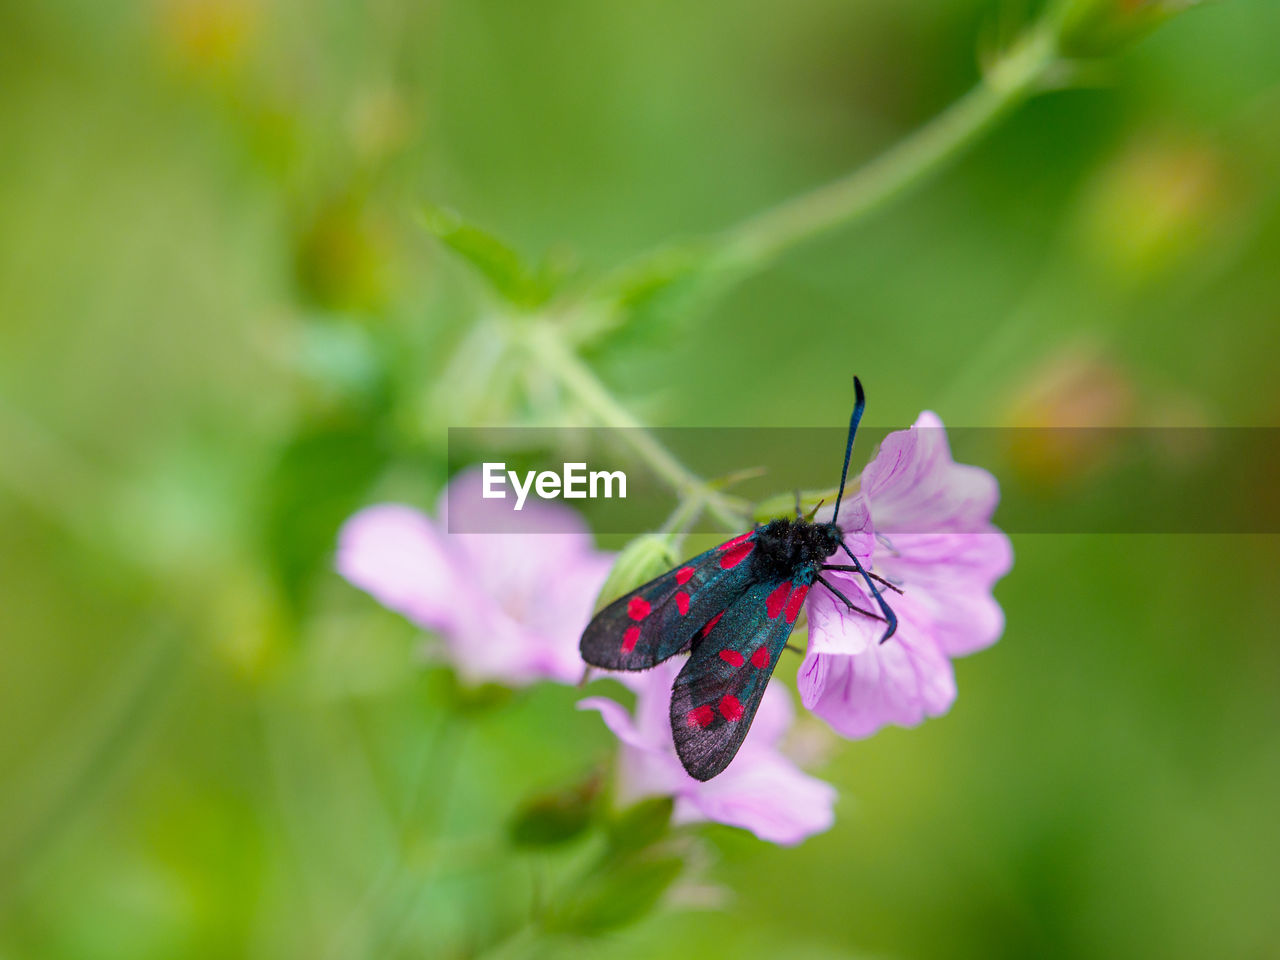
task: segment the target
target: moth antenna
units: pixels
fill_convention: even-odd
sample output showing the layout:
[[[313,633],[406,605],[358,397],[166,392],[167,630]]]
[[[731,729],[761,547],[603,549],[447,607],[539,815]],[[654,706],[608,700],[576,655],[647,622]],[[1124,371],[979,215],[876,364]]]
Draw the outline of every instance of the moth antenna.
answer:
[[[835,523],[837,519],[845,485],[857,428],[865,407],[865,394],[859,379],[855,374],[853,381],[855,392],[855,403],[851,416],[844,459],[838,493],[831,523]]]
[[[842,540],[840,545],[850,557],[856,569],[862,576],[883,614],[883,618],[887,624],[886,631],[878,643],[883,644],[895,634],[898,624],[897,617],[877,589],[874,582],[863,567],[858,559]]]

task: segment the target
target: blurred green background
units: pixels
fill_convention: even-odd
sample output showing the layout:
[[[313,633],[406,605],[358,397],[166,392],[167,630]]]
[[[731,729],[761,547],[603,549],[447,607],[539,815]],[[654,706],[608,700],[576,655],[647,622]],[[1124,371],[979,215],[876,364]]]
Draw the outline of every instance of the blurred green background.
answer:
[[[505,420],[481,404],[461,423],[432,390],[465,332],[493,303],[416,221],[422,200],[450,204],[524,252],[600,271],[669,238],[710,232],[853,167],[914,129],[976,82],[982,48],[1029,14],[1016,0],[726,2],[159,0],[149,3],[8,0],[0,15],[0,958],[463,956],[523,912],[545,863],[504,849],[499,830],[521,797],[583,774],[614,749],[598,718],[573,711],[577,690],[541,687],[461,722],[443,719],[448,677],[421,667],[415,630],[340,581],[328,568],[337,525],[354,507],[390,496],[429,507],[444,481],[443,427]],[[841,789],[836,828],[790,851],[711,827],[704,879],[733,889],[721,909],[664,911],[604,941],[559,948],[587,957],[1280,957],[1280,658],[1275,537],[1015,536],[1016,569],[997,589],[1009,626],[997,647],[957,665],[960,698],[948,717],[834,748],[818,772]],[[906,425],[926,406],[952,424],[1275,425],[1280,409],[1275,370],[1280,348],[1280,3],[1228,0],[1181,15],[1101,69],[1093,86],[1037,98],[939,178],[865,222],[797,250],[702,312],[602,348],[589,360],[632,409],[659,425],[837,425],[853,369],[869,384],[872,424]]]

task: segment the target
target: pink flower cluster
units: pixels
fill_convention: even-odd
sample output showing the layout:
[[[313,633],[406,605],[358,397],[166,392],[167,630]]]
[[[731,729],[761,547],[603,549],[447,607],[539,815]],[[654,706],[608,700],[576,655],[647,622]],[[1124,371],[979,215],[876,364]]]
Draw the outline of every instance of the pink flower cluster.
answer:
[[[780,742],[795,719],[791,696],[781,681],[771,680],[743,746],[729,767],[711,781],[701,782],[686,774],[672,746],[669,707],[671,686],[683,662],[674,658],[645,673],[620,674],[617,678],[636,692],[636,701],[633,713],[608,697],[590,697],[579,702],[579,708],[598,710],[607,726],[623,743],[618,786],[619,799],[624,803],[655,795],[672,795],[675,799],[674,822],[681,823],[707,820],[745,828],[764,840],[784,845],[796,844],[809,835],[827,830],[834,823],[835,788],[803,771],[780,750]]]
[[[925,412],[911,429],[890,434],[862,474],[858,491],[841,509],[846,543],[864,566],[902,590],[885,594],[900,620],[897,634],[885,644],[878,643],[884,624],[850,612],[823,588],[808,591],[809,648],[798,674],[803,704],[845,737],[865,737],[887,724],[909,726],[945,712],[957,696],[951,659],[993,644],[1003,630],[1003,614],[990,591],[1013,563],[1010,542],[990,521],[999,497],[996,481],[986,470],[953,462],[945,431],[936,415]],[[439,637],[443,655],[466,680],[524,685],[543,678],[573,684],[584,674],[577,643],[614,557],[596,550],[585,526],[567,507],[530,502],[521,513],[509,514],[502,534],[447,534],[447,512],[504,509],[475,495],[480,486],[474,476],[462,476],[442,497],[436,521],[404,505],[374,505],[351,518],[341,532],[337,565],[343,577]],[[678,821],[709,820],[739,826],[775,843],[791,844],[832,825],[835,790],[800,770],[778,747],[793,718],[790,696],[778,681],[771,682],[747,739],[728,770],[704,784],[686,775],[673,749],[667,707],[679,660],[651,670],[617,677],[637,695],[633,712],[607,697],[586,698],[578,706],[597,711],[622,744],[618,786],[623,799],[672,794]],[[857,574],[827,573],[854,603],[873,610],[876,603]]]

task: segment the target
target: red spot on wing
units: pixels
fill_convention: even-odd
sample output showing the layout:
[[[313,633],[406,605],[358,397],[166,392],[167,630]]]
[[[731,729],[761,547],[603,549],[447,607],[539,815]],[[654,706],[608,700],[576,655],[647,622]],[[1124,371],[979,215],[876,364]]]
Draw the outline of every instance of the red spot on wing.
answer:
[[[687,722],[690,727],[697,727],[704,728],[710,725],[714,719],[714,712],[711,706],[704,704],[689,711],[687,718]]]
[[[634,649],[638,641],[640,634],[640,629],[636,626],[631,626],[624,633],[621,648],[622,653],[627,654],[631,653]]]
[[[721,544],[718,548],[721,551],[727,551],[738,546],[747,540],[752,536],[754,531],[749,531]]]
[[[684,585],[694,575],[694,568],[690,566],[686,566],[677,570],[675,578],[678,585]]]
[[[729,569],[735,567],[751,553],[754,548],[754,542],[749,541],[738,543],[726,550],[720,559],[720,566],[724,569]]]
[[[769,618],[776,619],[783,611],[791,591],[791,581],[784,581],[767,596],[766,603],[766,610]]]
[[[679,591],[675,596],[676,605],[681,615],[687,615],[689,610],[690,602],[690,598],[689,594],[683,591]]]
[[[651,607],[648,601],[639,596],[633,596],[630,600],[628,606],[628,615],[634,620],[638,621],[643,619],[650,613]]]
[[[798,616],[803,605],[804,600],[809,588],[807,585],[802,585],[795,588],[788,601],[786,606],[785,615],[786,622],[790,623],[794,623]]]
[[[738,699],[731,694],[727,694],[720,699],[719,706],[720,713],[726,721],[733,722],[739,720],[742,716],[744,711],[742,705]]]
[[[751,659],[752,666],[762,670],[768,666],[771,658],[768,648],[762,645],[753,652]]]
[[[719,652],[719,657],[733,667],[740,667],[744,661],[742,654],[736,651],[729,649],[724,649]]]
[[[704,637],[708,635],[724,614],[725,610],[717,614],[699,631],[699,636]]]

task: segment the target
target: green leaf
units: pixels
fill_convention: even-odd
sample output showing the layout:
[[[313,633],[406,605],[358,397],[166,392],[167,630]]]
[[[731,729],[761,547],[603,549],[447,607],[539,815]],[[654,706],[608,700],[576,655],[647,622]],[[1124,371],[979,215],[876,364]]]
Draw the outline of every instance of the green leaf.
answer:
[[[600,777],[594,774],[583,782],[566,789],[536,796],[527,801],[518,809],[509,826],[509,835],[513,844],[519,847],[536,848],[556,846],[574,839],[586,831],[592,822],[600,789]]]
[[[585,876],[569,899],[551,908],[546,919],[546,927],[551,931],[591,936],[608,932],[638,921],[653,910],[661,897],[682,872],[684,865],[682,858],[674,856],[606,862],[601,869]]]
[[[663,248],[647,256],[643,260],[624,269],[618,276],[614,284],[614,294],[621,307],[633,310],[642,309],[652,304],[660,297],[683,285],[695,277],[708,260],[707,251],[700,245],[685,244]]]
[[[368,416],[355,416],[348,420],[308,424],[283,447],[276,462],[267,473],[260,531],[271,567],[286,600],[295,611],[300,608],[315,574],[329,566],[341,524],[362,504],[364,495],[386,463],[389,453]]]
[[[444,694],[451,708],[461,714],[468,715],[478,715],[486,713],[503,706],[512,700],[514,692],[511,688],[495,683],[466,684],[451,669],[444,679]]]
[[[609,826],[608,835],[611,848],[617,854],[630,853],[644,849],[659,841],[667,834],[675,801],[670,795],[645,799],[623,811]]]
[[[427,229],[443,243],[473,267],[503,299],[523,308],[532,308],[544,303],[551,295],[551,285],[544,274],[530,269],[515,250],[494,235],[465,221],[454,211],[425,204],[422,210],[422,220]]]
[[[578,344],[600,348],[607,343],[615,348],[626,343],[662,344],[674,326],[689,320],[714,293],[717,286],[717,272],[708,269],[709,257],[705,243],[685,243],[665,247],[647,254],[600,281],[590,292],[590,299],[606,308],[591,315],[589,324],[575,331]]]

